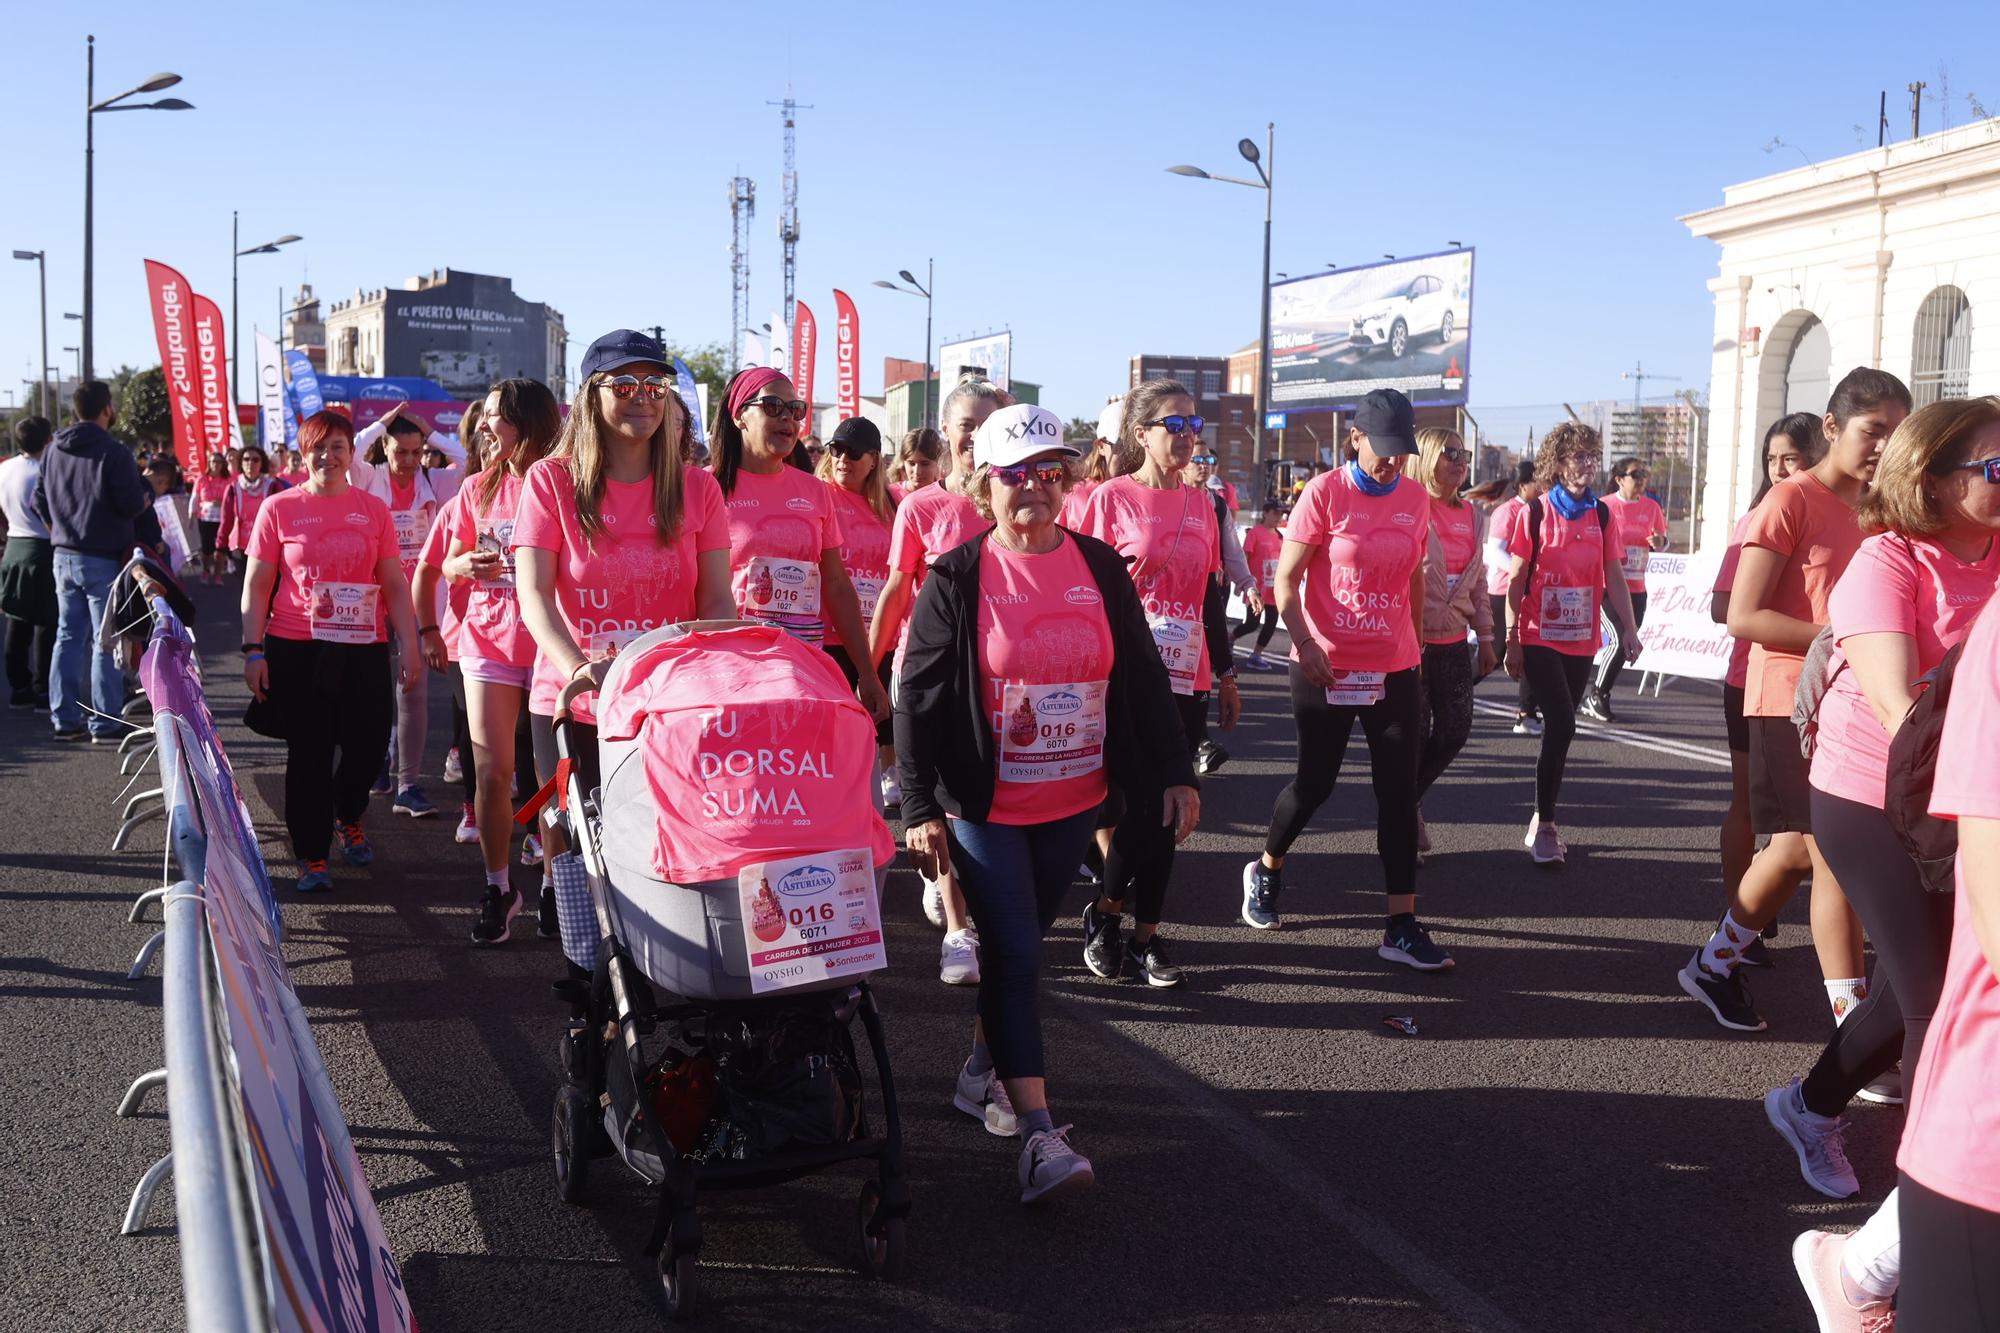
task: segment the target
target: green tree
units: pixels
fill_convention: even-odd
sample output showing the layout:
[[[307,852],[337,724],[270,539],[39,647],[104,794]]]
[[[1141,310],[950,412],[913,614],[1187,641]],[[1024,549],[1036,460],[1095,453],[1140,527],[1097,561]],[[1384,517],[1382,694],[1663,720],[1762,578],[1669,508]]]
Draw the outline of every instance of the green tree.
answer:
[[[169,398],[165,388],[163,371],[159,366],[142,371],[120,370],[121,384],[117,384],[118,433],[143,446],[155,448],[172,443],[173,431]]]
[[[698,382],[706,387],[710,417],[721,402],[728,378],[728,354],[721,343],[681,346],[667,343],[664,348],[670,358],[677,357],[684,361]]]
[[[1089,445],[1096,439],[1097,423],[1080,418],[1072,418],[1067,424],[1064,430],[1064,442],[1069,443]]]

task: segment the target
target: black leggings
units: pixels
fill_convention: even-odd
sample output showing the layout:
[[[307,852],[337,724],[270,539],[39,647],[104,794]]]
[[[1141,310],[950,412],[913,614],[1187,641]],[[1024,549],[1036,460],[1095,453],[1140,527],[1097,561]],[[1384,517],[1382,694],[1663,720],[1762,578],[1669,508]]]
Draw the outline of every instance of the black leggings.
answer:
[[[1974,1330],[2000,1330],[2000,1213],[1986,1211],[1927,1189],[1901,1173],[1897,1195],[1902,1261],[1900,1284],[1896,1300],[1897,1333],[1970,1333]]]
[[[1297,757],[1294,781],[1279,795],[1264,849],[1274,860],[1284,856],[1334,789],[1356,719],[1360,721],[1369,750],[1373,788],[1378,806],[1377,848],[1385,873],[1385,892],[1391,896],[1415,893],[1418,822],[1416,804],[1424,701],[1416,667],[1387,675],[1384,697],[1370,706],[1336,706],[1327,702],[1324,688],[1310,682],[1296,662],[1290,666],[1291,699],[1297,734]]]
[[[1648,595],[1643,591],[1633,591],[1629,593],[1632,608],[1633,622],[1633,635],[1629,636],[1622,625],[1618,627],[1618,641],[1609,658],[1599,670],[1596,683],[1599,692],[1608,695],[1615,686],[1626,664],[1629,648],[1638,628],[1643,625]]]
[[[1575,712],[1587,685],[1592,661],[1591,656],[1566,654],[1542,645],[1523,645],[1523,681],[1529,685],[1544,725],[1536,768],[1536,810],[1542,820],[1553,822],[1568,753],[1576,731]]]
[[[325,860],[331,846],[334,821],[355,822],[366,812],[373,781],[386,754],[396,706],[387,644],[328,643],[267,636],[265,648],[272,704],[286,733],[287,760],[284,785],[285,818],[295,855],[302,860]]]
[[[1470,644],[1462,643],[1426,644],[1423,650],[1423,745],[1417,771],[1417,794],[1419,801],[1460,752],[1469,737],[1472,722],[1475,679],[1475,650]]]
[[[1502,593],[1489,595],[1492,611],[1493,622],[1497,634],[1504,640],[1506,626],[1507,596]],[[1535,714],[1535,706],[1528,676],[1524,673],[1517,685],[1517,713],[1523,716]]]
[[[1854,1094],[1901,1059],[1905,1086],[1913,1088],[1926,1033],[1940,997],[1953,931],[1953,896],[1924,890],[1919,872],[1880,808],[1843,799],[1812,788],[1812,826],[1822,853],[1861,920],[1878,958],[1867,996],[1837,1028],[1801,1086],[1806,1108],[1828,1117],[1841,1114]]]
[[[1118,811],[1112,830],[1111,848],[1104,865],[1102,896],[1113,904],[1131,903],[1136,922],[1155,926],[1162,920],[1165,898],[1176,850],[1173,827],[1164,824],[1164,788],[1155,788],[1138,801],[1114,788],[1106,800],[1107,811]],[[1203,734],[1209,696],[1206,691],[1190,695],[1174,695],[1183,737],[1190,760]]]
[[[1265,600],[1261,620],[1249,614],[1246,609],[1245,618],[1232,634],[1232,640],[1244,637],[1261,624],[1261,631],[1255,645],[1255,651],[1261,653],[1269,644],[1275,632],[1278,621],[1274,600]]]

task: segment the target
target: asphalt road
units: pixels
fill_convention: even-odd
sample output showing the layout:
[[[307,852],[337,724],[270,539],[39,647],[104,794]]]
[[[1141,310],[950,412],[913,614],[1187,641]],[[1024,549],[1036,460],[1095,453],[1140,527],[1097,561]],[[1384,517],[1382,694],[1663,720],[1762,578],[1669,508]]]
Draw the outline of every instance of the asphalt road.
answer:
[[[1083,969],[1072,917],[1059,924],[1046,949],[1051,1102],[1099,1173],[1093,1193],[1037,1211],[1016,1202],[1015,1148],[949,1107],[973,996],[936,983],[936,934],[921,918],[914,875],[892,875],[887,910],[893,968],[879,983],[906,1120],[915,1199],[908,1280],[880,1287],[851,1274],[858,1170],[705,1201],[704,1299],[717,1329],[1048,1328],[1637,1329],[1711,1327],[1798,1330],[1812,1325],[1789,1263],[1789,1240],[1808,1225],[1857,1225],[1891,1185],[1899,1111],[1857,1106],[1850,1144],[1865,1196],[1834,1204],[1806,1187],[1757,1099],[1807,1067],[1831,1026],[1798,901],[1787,914],[1774,972],[1755,978],[1770,1034],[1728,1036],[1676,988],[1674,973],[1720,909],[1713,835],[1728,788],[1717,692],[1697,684],[1618,703],[1628,741],[1589,730],[1574,749],[1564,803],[1569,869],[1540,872],[1522,849],[1535,749],[1490,713],[1426,806],[1438,847],[1422,877],[1422,913],[1459,960],[1455,974],[1420,977],[1375,958],[1381,900],[1363,751],[1289,864],[1285,930],[1258,934],[1234,922],[1241,865],[1255,850],[1292,755],[1281,675],[1246,678],[1246,718],[1175,872],[1169,930],[1190,982],[1167,993],[1097,980]],[[425,1330],[644,1329],[655,1322],[646,1191],[607,1168],[589,1208],[558,1202],[546,1147],[560,1013],[545,984],[558,970],[557,946],[529,938],[492,952],[465,943],[479,882],[475,850],[451,844],[448,823],[390,818],[381,802],[372,870],[339,870],[337,893],[301,902],[281,886],[291,964]],[[162,873],[159,824],[113,855],[115,759],[106,751],[55,744],[41,716],[0,714],[0,899],[11,907],[0,955],[1,1189],[10,1242],[0,1248],[0,1328],[174,1328],[182,1319],[169,1194],[144,1236],[115,1235],[130,1184],[168,1144],[161,1097],[133,1122],[111,1114],[130,1078],[161,1063],[157,979],[124,979],[147,928],[124,924],[127,902]],[[212,702],[276,868],[289,856],[273,812],[282,777],[279,747],[243,731],[234,653],[211,653]],[[234,649],[229,592],[201,588],[204,642]],[[1419,1036],[1390,1035],[1387,1015],[1414,1016]]]

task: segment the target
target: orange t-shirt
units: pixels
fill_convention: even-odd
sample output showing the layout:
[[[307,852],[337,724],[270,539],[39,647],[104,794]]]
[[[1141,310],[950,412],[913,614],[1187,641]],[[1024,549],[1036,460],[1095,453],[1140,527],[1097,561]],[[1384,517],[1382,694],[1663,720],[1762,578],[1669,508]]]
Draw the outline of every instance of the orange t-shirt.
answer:
[[[1784,567],[1766,603],[1768,609],[1821,626],[1827,624],[1830,592],[1863,541],[1853,509],[1810,473],[1800,473],[1774,486],[1750,518],[1741,542],[1746,547],[1760,547],[1784,557]],[[1755,643],[1752,648],[1746,685],[1745,715],[1756,717],[1790,717],[1804,655]]]

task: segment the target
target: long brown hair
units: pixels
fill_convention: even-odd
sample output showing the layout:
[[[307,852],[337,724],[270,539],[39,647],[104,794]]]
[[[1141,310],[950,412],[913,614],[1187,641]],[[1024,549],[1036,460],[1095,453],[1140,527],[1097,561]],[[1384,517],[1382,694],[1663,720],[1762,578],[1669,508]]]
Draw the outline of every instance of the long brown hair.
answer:
[[[491,507],[507,471],[523,478],[531,466],[548,455],[563,427],[560,409],[551,391],[540,382],[529,378],[501,379],[489,388],[489,394],[498,394],[497,416],[515,427],[517,440],[507,457],[496,459],[481,475],[475,493],[477,511],[482,512]]]
[[[878,450],[875,454],[876,462],[858,493],[878,519],[886,525],[892,523],[896,510],[896,502],[888,487],[888,465],[886,455]],[[833,449],[829,446],[823,452],[814,474],[829,486],[838,489],[845,489],[834,475],[833,467],[835,456]]]
[[[591,546],[605,529],[601,508],[607,484],[605,435],[610,431],[601,414],[596,391],[610,376],[593,376],[582,387],[572,405],[559,450],[571,469],[579,525]],[[684,510],[684,462],[694,447],[689,415],[676,395],[669,392],[660,424],[648,441],[656,529],[661,545],[671,544],[678,538]]]
[[[1168,400],[1178,396],[1193,400],[1195,396],[1190,389],[1177,380],[1163,378],[1143,382],[1131,388],[1123,400],[1119,447],[1115,452],[1114,465],[1117,475],[1123,476],[1137,471],[1144,463],[1146,456],[1142,437],[1145,425]]]
[[[1859,502],[1855,517],[1864,532],[1894,531],[1906,537],[1929,536],[1945,531],[1949,524],[1931,483],[1948,476],[1960,464],[1967,461],[1978,433],[2000,420],[2000,397],[1982,397],[1934,402],[1905,418],[1882,447],[1872,485]]]

